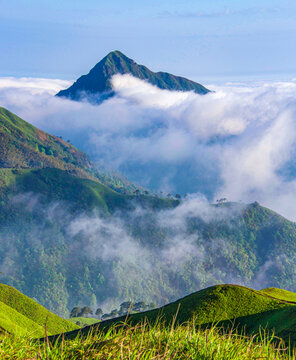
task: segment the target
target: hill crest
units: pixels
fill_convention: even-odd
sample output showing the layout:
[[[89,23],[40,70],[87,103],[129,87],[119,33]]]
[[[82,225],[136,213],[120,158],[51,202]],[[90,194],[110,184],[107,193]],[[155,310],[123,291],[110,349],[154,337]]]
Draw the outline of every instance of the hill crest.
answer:
[[[227,327],[229,324],[233,325],[247,326],[247,330],[257,332],[262,323],[268,327],[268,321],[272,319],[270,329],[277,324],[274,319],[274,314],[283,314],[286,312],[294,311],[296,303],[292,303],[284,300],[271,297],[259,291],[244,286],[228,284],[222,284],[209,287],[186,296],[176,301],[156,309],[108,320],[86,327],[81,330],[81,334],[86,334],[92,329],[108,329],[114,325],[119,326],[129,322],[132,326],[147,321],[152,324],[162,322],[167,324],[176,323],[183,324],[193,320],[196,325],[203,326],[207,326],[210,324],[223,324]],[[75,330],[65,334],[65,338],[72,338],[76,336],[79,331]],[[277,328],[282,331],[282,326]],[[249,319],[252,319],[251,327]]]

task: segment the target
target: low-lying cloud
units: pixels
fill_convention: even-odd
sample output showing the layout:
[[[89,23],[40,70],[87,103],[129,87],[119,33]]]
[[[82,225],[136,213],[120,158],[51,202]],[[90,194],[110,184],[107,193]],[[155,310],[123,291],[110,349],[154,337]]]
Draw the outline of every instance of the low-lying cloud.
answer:
[[[280,82],[237,84],[230,83],[223,86],[208,85],[214,92],[202,96],[189,92],[173,92],[156,88],[148,83],[127,75],[117,75],[111,80],[117,95],[97,106],[84,102],[76,102],[51,96],[60,88],[68,86],[68,83],[57,80],[0,78],[0,104],[42,129],[68,139],[88,153],[94,160],[108,168],[118,170],[131,179],[145,186],[160,190],[184,193],[201,192],[211,200],[217,197],[226,197],[231,200],[249,202],[257,201],[278,211],[291,219],[295,219],[296,209],[295,193],[296,187],[296,169],[294,160],[296,147],[296,100],[296,81]]]

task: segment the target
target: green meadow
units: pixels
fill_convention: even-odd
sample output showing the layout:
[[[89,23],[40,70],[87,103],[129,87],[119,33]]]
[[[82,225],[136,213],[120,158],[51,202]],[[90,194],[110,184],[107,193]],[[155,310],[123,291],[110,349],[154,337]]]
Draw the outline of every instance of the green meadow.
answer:
[[[1,284],[0,291],[1,302],[0,325],[1,329],[0,342],[0,359],[50,359],[54,360],[73,359],[197,359],[205,360],[216,359],[268,359],[272,360],[295,359],[294,345],[296,340],[294,335],[296,319],[295,314],[295,294],[274,288],[260,291],[234,285],[219,285],[202,290],[158,309],[96,323],[94,318],[74,318],[70,321],[80,321],[84,326],[80,327],[51,313],[37,303],[10,287]]]

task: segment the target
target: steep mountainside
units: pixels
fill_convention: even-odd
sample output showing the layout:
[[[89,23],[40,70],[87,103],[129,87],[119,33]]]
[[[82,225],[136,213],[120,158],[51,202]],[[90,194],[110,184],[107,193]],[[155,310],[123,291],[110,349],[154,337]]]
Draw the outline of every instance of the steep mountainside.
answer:
[[[0,107],[0,168],[44,168],[49,167],[72,171],[84,177],[90,177],[91,165],[87,156],[72,145],[57,137],[48,134],[31,125],[4,108]]]
[[[133,60],[127,57],[119,51],[114,51],[110,53],[91,69],[89,73],[80,77],[72,86],[65,90],[60,91],[56,96],[66,97],[75,100],[79,100],[88,96],[90,100],[97,101],[112,96],[113,92],[111,81],[112,76],[116,74],[129,74],[137,78],[148,81],[150,83],[162,89],[181,91],[193,91],[199,94],[205,94],[209,92],[209,90],[199,84],[185,78],[176,76],[163,72],[153,72],[143,65],[139,65]],[[94,96],[99,95],[99,96],[95,99]]]
[[[68,172],[77,177],[86,178],[98,181],[117,191],[127,193],[131,193],[140,188],[120,176],[109,173],[101,169],[94,167],[87,155],[69,143],[58,137],[49,134],[33,126],[6,109],[0,107],[0,168],[26,169],[35,168],[57,168]]]
[[[47,310],[47,309],[37,303],[14,288],[6,285],[0,284],[0,330],[19,335],[29,335],[35,337],[40,337],[45,335],[45,323],[46,325],[48,334],[57,334],[61,332],[74,330],[79,327],[67,320],[63,319]]]

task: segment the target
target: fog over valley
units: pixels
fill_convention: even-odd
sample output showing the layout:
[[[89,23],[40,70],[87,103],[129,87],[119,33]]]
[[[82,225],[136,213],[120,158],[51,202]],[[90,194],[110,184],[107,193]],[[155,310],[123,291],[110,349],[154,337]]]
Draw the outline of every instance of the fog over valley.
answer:
[[[177,92],[159,89],[146,82],[128,75],[116,75],[111,79],[116,96],[106,100],[100,105],[91,105],[87,101],[77,102],[52,96],[60,89],[70,84],[61,80],[0,78],[0,98],[1,104],[41,129],[70,140],[74,145],[83,150],[101,167],[123,174],[129,179],[153,191],[184,195],[191,193],[199,193],[204,195],[211,201],[224,197],[233,201],[241,201],[245,203],[256,201],[277,211],[290,219],[295,220],[295,203],[292,196],[295,189],[295,95],[296,83],[292,80],[288,82],[230,83],[223,86],[207,85],[213,92],[203,96],[188,92]]]

